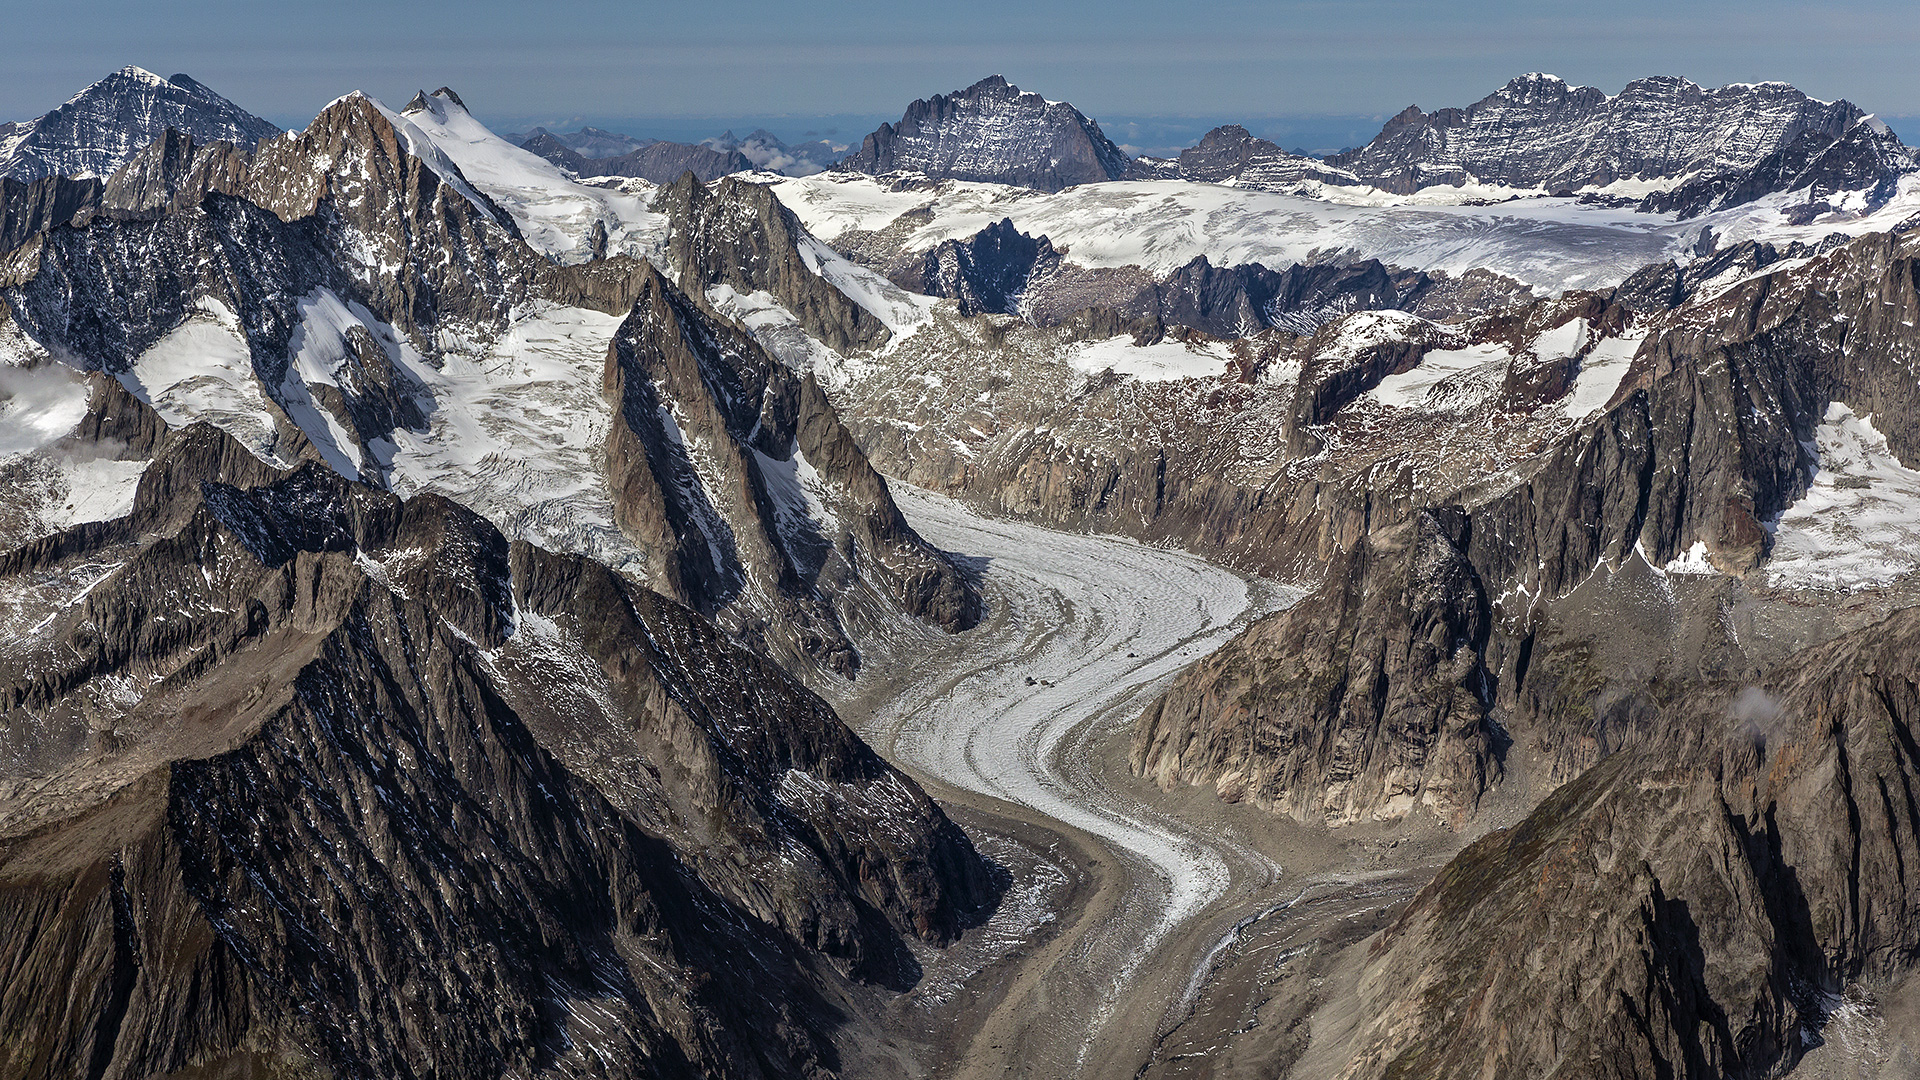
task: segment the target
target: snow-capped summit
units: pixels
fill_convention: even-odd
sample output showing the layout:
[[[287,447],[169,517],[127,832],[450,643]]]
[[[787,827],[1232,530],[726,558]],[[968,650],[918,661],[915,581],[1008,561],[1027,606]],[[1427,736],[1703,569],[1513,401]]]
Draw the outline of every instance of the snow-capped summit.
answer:
[[[1129,159],[1101,130],[1098,124],[1070,105],[1021,90],[995,74],[963,90],[913,102],[897,125],[885,124],[866,137],[860,149],[836,166],[839,170],[875,174],[897,171],[917,172],[930,177],[1002,183],[1053,192],[1078,184],[1118,179],[1128,171]]]
[[[227,141],[249,150],[259,141],[282,133],[278,127],[246,111],[183,73],[166,79],[141,68],[128,65],[85,88],[61,106],[34,120],[0,125],[0,174],[27,181],[51,175],[106,177],[170,128],[191,136],[196,143]]]
[[[554,163],[499,136],[475,119],[455,92],[445,86],[431,94],[420,92],[396,115],[431,146],[433,152],[453,162],[463,178],[512,216],[529,243],[546,255],[564,262],[578,262],[611,252],[642,254],[656,245],[663,221],[646,210],[643,196],[579,184]]]

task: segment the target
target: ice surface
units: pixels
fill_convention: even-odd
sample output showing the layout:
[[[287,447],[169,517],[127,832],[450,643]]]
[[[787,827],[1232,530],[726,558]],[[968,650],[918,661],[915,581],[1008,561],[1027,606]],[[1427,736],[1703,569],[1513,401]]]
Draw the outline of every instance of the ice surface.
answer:
[[[1581,419],[1604,407],[1618,389],[1646,335],[1642,332],[1600,340],[1582,360],[1573,390],[1555,406],[1567,417]]]
[[[1418,365],[1406,372],[1386,377],[1368,395],[1383,405],[1405,409],[1420,408],[1427,404],[1430,392],[1438,385],[1456,375],[1487,365],[1498,365],[1502,370],[1512,360],[1509,351],[1504,345],[1486,344],[1454,350],[1429,350]]]
[[[909,337],[927,321],[937,299],[903,290],[875,271],[854,263],[814,237],[802,237],[796,247],[806,266],[881,321],[896,338]]]
[[[908,247],[925,250],[947,239],[963,239],[1006,217],[1027,234],[1048,236],[1076,264],[1095,267],[1140,266],[1164,274],[1204,254],[1214,265],[1260,263],[1278,268],[1343,252],[1406,267],[1459,273],[1482,266],[1550,290],[1612,285],[1643,265],[1681,254],[1697,237],[1699,225],[1677,226],[1671,218],[1556,199],[1528,199],[1488,206],[1358,205],[1181,181],[1134,181],[1086,185],[1050,195],[996,185],[948,182],[935,194],[924,191],[890,192],[874,181],[825,174],[779,182],[777,193],[815,235],[830,242],[847,231],[881,229],[908,210],[931,205],[934,219],[911,232]]]
[[[1832,403],[1816,431],[1817,464],[1807,495],[1784,511],[1774,525],[1774,544],[1765,570],[1770,584],[1857,590],[1888,582],[1920,567],[1920,472],[1906,467],[1890,452],[1884,436],[1874,428],[1871,417],[1857,417],[1846,404]]]
[[[200,310],[144,352],[127,371],[117,376],[126,388],[154,408],[170,425],[183,426],[204,419],[230,434],[262,459],[287,464],[278,454],[279,434],[275,407],[255,377],[250,351],[231,312],[216,300],[202,300]]]
[[[422,365],[416,372],[434,402],[427,433],[395,432],[392,486],[403,495],[427,489],[449,496],[494,520],[508,533],[559,550],[597,555],[619,567],[631,564],[635,552],[613,524],[611,498],[599,458],[611,414],[601,389],[606,353],[621,318],[588,309],[542,306],[519,312],[508,331],[483,352],[448,355],[438,370]]]
[[[985,559],[985,589],[997,617],[955,643],[968,650],[961,666],[926,665],[926,682],[909,686],[861,728],[894,761],[958,787],[1024,805],[1098,836],[1159,884],[1131,893],[1096,947],[1075,950],[1075,962],[1098,963],[1092,984],[1113,987],[1101,1000],[1061,1005],[1061,1023],[1086,1023],[1089,1037],[1104,1023],[1121,991],[1171,931],[1224,895],[1235,875],[1251,866],[1270,879],[1279,869],[1249,850],[1222,847],[1199,831],[1110,788],[1096,777],[1090,764],[1103,740],[1132,721],[1146,701],[1180,670],[1223,644],[1252,619],[1294,599],[1298,594],[1240,576],[1195,556],[1111,537],[1060,533],[1021,523],[981,518],[952,500],[896,484],[892,491],[909,521],[924,538],[948,550]],[[927,636],[926,650],[948,648],[929,629],[907,629]],[[918,641],[894,642],[922,657]]]

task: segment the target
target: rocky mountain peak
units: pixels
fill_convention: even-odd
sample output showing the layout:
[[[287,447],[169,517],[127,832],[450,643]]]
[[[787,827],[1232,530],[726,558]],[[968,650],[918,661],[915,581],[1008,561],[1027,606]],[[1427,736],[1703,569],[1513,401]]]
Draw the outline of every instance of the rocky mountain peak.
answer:
[[[171,128],[201,143],[225,141],[249,150],[259,141],[282,133],[276,125],[252,115],[187,75],[176,75],[170,80],[129,65],[88,86],[59,107],[34,120],[0,127],[0,174],[27,181],[51,175],[105,177]]]
[[[1805,201],[1787,211],[1793,220],[1811,220],[1844,204],[1856,210],[1876,210],[1897,195],[1900,177],[1920,169],[1920,157],[1883,123],[1868,115],[1836,136],[1820,131],[1806,131],[1750,168],[1699,177],[1670,190],[1649,196],[1641,205],[1653,212],[1675,212],[1683,219],[1739,205],[1775,192],[1805,192]]]
[[[479,210],[491,223],[518,235],[512,217],[469,183],[456,164],[401,113],[394,113],[362,92],[356,90],[330,103],[303,132],[263,144],[255,158],[251,198],[287,221],[311,215],[321,199],[336,193],[360,216],[381,212],[384,219],[411,216],[433,202],[436,188],[443,186]],[[463,108],[450,97],[419,97],[421,108],[443,116],[446,108]],[[390,231],[369,221],[368,231],[376,234]]]
[[[921,173],[925,176],[1000,183],[1054,192],[1077,184],[1122,178],[1128,168],[1129,158],[1101,132],[1098,124],[1067,103],[1051,101],[1035,93],[1024,92],[997,74],[961,90],[912,102],[898,125],[883,125],[864,140],[861,149],[836,166],[841,170],[874,174],[900,171]]]
[[[1364,182],[1403,194],[1434,185],[1491,184],[1556,191],[1605,186],[1620,180],[1672,181],[1751,168],[1807,131],[1837,138],[1862,112],[1847,101],[1821,102],[1784,83],[1734,84],[1710,90],[1677,76],[1655,76],[1632,81],[1616,96],[1539,72],[1521,76],[1471,106],[1428,114],[1411,107],[1389,121],[1367,146],[1330,157],[1329,164],[1354,171]]]

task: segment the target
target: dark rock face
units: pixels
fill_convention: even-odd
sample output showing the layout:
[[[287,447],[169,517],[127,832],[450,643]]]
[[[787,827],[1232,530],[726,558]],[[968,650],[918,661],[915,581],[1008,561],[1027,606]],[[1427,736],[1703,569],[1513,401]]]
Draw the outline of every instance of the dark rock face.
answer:
[[[35,235],[59,225],[88,220],[101,204],[102,181],[93,178],[74,180],[61,176],[52,176],[29,182],[21,182],[8,177],[0,177],[0,250],[11,251]]]
[[[1310,181],[1342,187],[1361,183],[1353,174],[1331,167],[1317,159],[1291,153],[1266,140],[1256,138],[1240,125],[1227,125],[1210,130],[1195,146],[1182,151],[1175,162],[1136,160],[1129,169],[1126,179],[1182,179],[1195,182],[1225,184],[1257,190],[1291,191]]]
[[[824,703],[690,612],[587,561],[509,544],[485,522],[441,498],[396,499],[308,466],[290,474],[267,468],[219,433],[199,425],[169,438],[143,482],[132,518],[73,531],[0,559],[1,586],[52,608],[39,634],[60,660],[27,642],[0,662],[0,734],[10,775],[41,777],[32,797],[0,801],[0,918],[8,926],[0,1009],[8,1029],[0,1069],[19,1077],[271,1071],[281,1075],[569,1075],[589,1065],[617,1076],[817,1076],[835,1073],[850,1017],[837,1004],[847,977],[900,986],[915,976],[901,937],[944,943],[991,897],[979,856],[922,792],[861,745]]]
[[[1398,815],[1420,805],[1451,821],[1467,816],[1497,770],[1497,732],[1487,721],[1491,683],[1480,656],[1491,629],[1490,605],[1473,570],[1438,518],[1426,513],[1376,534],[1328,567],[1328,586],[1287,612],[1263,620],[1226,649],[1198,663],[1137,722],[1131,758],[1135,771],[1162,784],[1211,782],[1228,801],[1244,801],[1304,820],[1352,821],[1373,814]]]
[[[818,259],[832,250],[815,242],[767,186],[725,179],[711,188],[685,172],[655,199],[652,209],[670,216],[668,259],[680,274],[682,287],[705,303],[708,288],[725,284],[743,294],[763,290],[773,295],[815,337],[838,351],[881,345],[889,334],[884,324],[817,273]]]
[[[1837,138],[1863,114],[1848,102],[1819,103],[1786,84],[1731,85],[1710,91],[1678,77],[1637,79],[1612,98],[1594,87],[1573,87],[1552,75],[1524,75],[1471,107],[1424,113],[1414,106],[1390,120],[1368,145],[1327,158],[1327,165],[1350,171],[1365,183],[1404,194],[1437,184],[1483,183],[1557,191],[1604,185],[1627,178],[1657,179],[1729,172],[1749,168],[1809,132]]]
[[[1744,692],[1768,703],[1764,726],[1740,718],[1738,684],[1697,688],[1666,711],[1663,724],[1698,740],[1694,745],[1618,755],[1559,790],[1517,826],[1480,840],[1451,862],[1375,945],[1361,984],[1367,1012],[1349,1076],[1400,1077],[1581,1075],[1598,1077],[1775,1075],[1816,1043],[1849,986],[1890,986],[1913,969],[1920,932],[1920,899],[1904,871],[1919,854],[1909,793],[1920,779],[1913,648],[1920,642],[1920,612],[1909,609],[1829,644]]]
[[[650,557],[654,587],[736,626],[748,640],[774,639],[850,676],[858,659],[831,602],[856,576],[866,576],[910,612],[953,630],[971,627],[981,615],[978,591],[945,556],[915,535],[811,378],[796,377],[741,332],[706,313],[658,275],[651,275],[613,343],[605,373],[606,394],[618,411],[605,448],[608,473],[620,526]],[[825,521],[809,510],[813,499],[829,503]]]
[[[184,74],[168,80],[131,66],[92,84],[62,106],[35,120],[0,126],[0,143],[9,147],[0,161],[0,174],[25,182],[55,175],[74,177],[106,177],[172,129],[200,143],[227,142],[246,152],[260,141],[282,135],[280,128],[245,111]]]
[[[1036,239],[1018,231],[1007,218],[963,241],[948,240],[926,253],[917,281],[911,282],[919,292],[958,300],[961,314],[969,316],[986,313],[1020,314],[1020,301],[1033,279],[1057,270],[1061,259],[1046,237]]]
[[[1920,169],[1920,162],[1892,131],[1877,121],[1867,120],[1855,124],[1837,137],[1823,131],[1806,131],[1748,169],[1698,178],[1667,192],[1650,194],[1641,205],[1652,212],[1674,212],[1683,219],[1749,202],[1776,192],[1806,192],[1807,203],[1799,213],[1809,220],[1830,209],[1830,196],[1861,192],[1862,209],[1878,209],[1895,195],[1900,177]]]
[[[1257,263],[1215,268],[1202,256],[1171,273],[1158,287],[1158,318],[1163,325],[1191,327],[1218,338],[1243,337],[1279,323],[1283,311],[1298,316],[1301,305],[1288,304],[1284,293],[1294,268],[1278,274]]]
[[[1129,159],[1101,132],[1098,124],[1064,102],[1050,102],[1036,94],[1024,93],[996,74],[964,90],[912,102],[898,125],[885,125],[865,138],[860,149],[835,166],[839,170],[872,174],[912,172],[931,177],[999,183],[1053,192],[1078,184],[1117,179],[1126,174]]]

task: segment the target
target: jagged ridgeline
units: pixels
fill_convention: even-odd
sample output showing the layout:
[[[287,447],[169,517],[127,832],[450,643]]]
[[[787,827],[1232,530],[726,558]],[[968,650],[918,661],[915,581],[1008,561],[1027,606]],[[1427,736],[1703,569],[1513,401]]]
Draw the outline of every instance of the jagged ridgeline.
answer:
[[[50,177],[22,192],[5,230],[27,238],[7,258],[9,316],[35,345],[112,373],[179,417],[192,414],[204,395],[177,381],[176,361],[213,343],[226,368],[192,375],[222,383],[218,398],[255,450],[283,463],[310,456],[378,486],[449,491],[551,543],[631,564],[649,583],[771,648],[850,674],[858,662],[842,621],[900,609],[957,630],[977,618],[978,598],[952,563],[914,536],[823,395],[644,261],[625,257],[562,267],[522,242],[515,218],[477,188],[407,120],[358,95],[334,103],[305,131],[266,142],[250,156],[223,142],[200,146],[169,132],[99,184]],[[496,372],[470,369],[504,365],[512,349],[574,364],[575,371],[528,370],[523,388],[548,395],[545,406],[597,413],[586,425],[529,410],[522,427],[466,448],[452,444],[501,423],[494,401],[471,396]],[[846,321],[854,338],[886,333],[841,293],[798,265],[791,234],[762,232],[751,215],[728,226],[786,251],[809,295],[826,320]],[[710,231],[681,214],[674,228],[676,250],[692,251]],[[603,379],[579,379],[579,360],[603,348]],[[544,484],[508,474],[510,468],[544,474]]]
[[[0,276],[10,452],[0,585],[9,645],[0,667],[0,1076],[817,1076],[841,1072],[872,1051],[866,995],[909,988],[920,972],[909,946],[944,946],[992,907],[997,886],[972,844],[914,782],[877,757],[797,676],[840,680],[858,667],[847,623],[918,619],[955,630],[979,618],[977,586],[911,530],[821,390],[646,261],[626,255],[561,264],[406,116],[350,94],[305,129],[247,146],[165,130],[97,176],[7,181]],[[409,107],[423,124],[456,123],[465,111],[449,90]]]
[[[0,1076],[808,1076],[891,1074],[916,1055],[899,1015],[976,1016],[964,998],[902,998],[929,957],[995,908],[998,875],[918,785],[874,755],[814,691],[869,706],[893,641],[939,642],[984,620],[980,560],[958,560],[915,533],[885,476],[1028,522],[1176,545],[1298,587],[1298,599],[1194,660],[1127,654],[1129,687],[1159,687],[1131,727],[1131,775],[1091,753],[1086,776],[1159,813],[1152,787],[1202,786],[1239,808],[1174,813],[1197,842],[1226,823],[1354,856],[1322,879],[1234,889],[1157,923],[1153,956],[1120,961],[1105,1031],[960,1032],[1173,1074],[1393,1079],[1781,1075],[1915,984],[1920,959],[1914,606],[1920,569],[1919,229],[1914,155],[1871,116],[1785,87],[1641,79],[1616,95],[1527,75],[1469,108],[1400,114],[1363,148],[1315,159],[1224,125],[1175,158],[1129,160],[1084,113],[995,79],[915,103],[832,169],[767,135],[655,144],[596,130],[496,137],[445,87],[394,110],[354,93],[293,134],[270,130],[195,82],[127,70],[8,134],[0,227],[0,630],[16,643],[0,659],[0,1031]],[[1358,907],[1339,933],[1269,949],[1275,923],[1311,927],[1324,885]],[[944,662],[1022,621],[1018,591]],[[990,1009],[997,1018],[1070,985],[1047,972]],[[1112,956],[1084,935],[1035,950],[1095,967]],[[947,694],[993,666],[912,674]],[[915,495],[944,535],[967,511]]]

